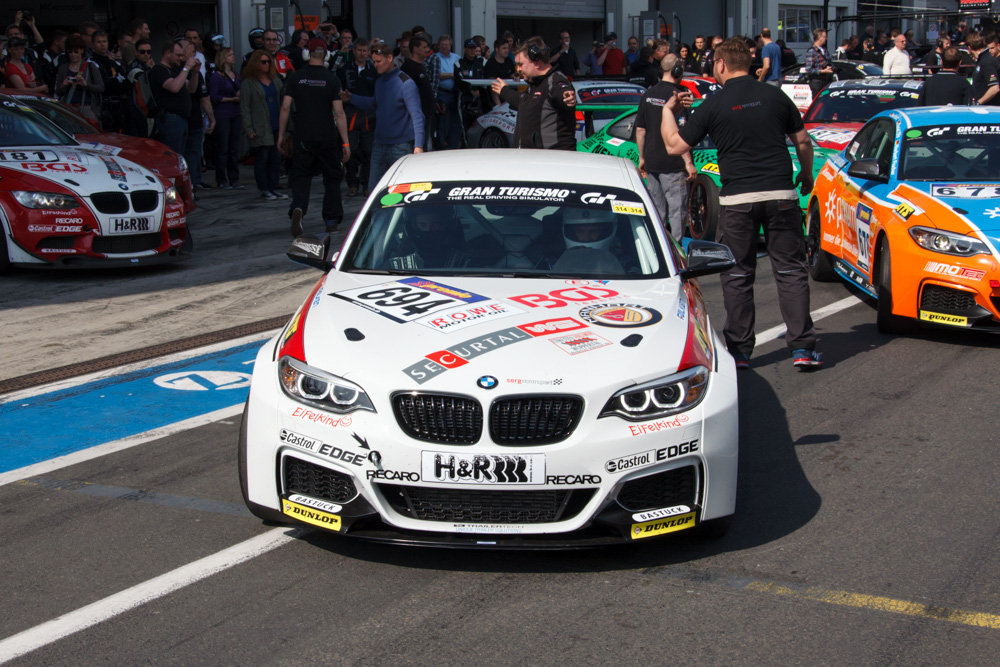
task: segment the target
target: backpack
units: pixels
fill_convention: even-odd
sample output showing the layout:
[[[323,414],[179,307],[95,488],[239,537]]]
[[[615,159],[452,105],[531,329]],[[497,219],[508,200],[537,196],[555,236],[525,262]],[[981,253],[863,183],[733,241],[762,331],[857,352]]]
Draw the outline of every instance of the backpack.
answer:
[[[129,72],[128,77],[132,85],[130,92],[130,98],[137,108],[144,113],[147,118],[156,118],[159,112],[158,106],[153,95],[147,71],[144,71],[141,67],[135,66]]]

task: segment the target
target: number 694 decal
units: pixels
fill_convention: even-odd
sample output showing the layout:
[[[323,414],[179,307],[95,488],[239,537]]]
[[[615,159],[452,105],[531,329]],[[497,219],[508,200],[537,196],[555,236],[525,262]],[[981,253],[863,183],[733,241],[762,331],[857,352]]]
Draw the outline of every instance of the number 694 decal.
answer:
[[[973,184],[934,184],[930,187],[932,196],[978,199],[987,199],[1000,198],[1000,184],[996,183],[977,183]]]
[[[410,322],[433,312],[453,306],[460,303],[472,303],[488,300],[486,297],[430,280],[416,277],[339,292],[332,295],[360,306],[400,323]]]

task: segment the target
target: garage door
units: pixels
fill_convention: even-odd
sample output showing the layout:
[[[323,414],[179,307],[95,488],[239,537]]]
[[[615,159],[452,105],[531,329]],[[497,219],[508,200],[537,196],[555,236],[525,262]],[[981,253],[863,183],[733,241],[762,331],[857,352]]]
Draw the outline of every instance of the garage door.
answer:
[[[605,0],[565,0],[561,2],[556,2],[520,0],[497,0],[497,17],[536,17],[566,19],[590,19],[605,20]]]

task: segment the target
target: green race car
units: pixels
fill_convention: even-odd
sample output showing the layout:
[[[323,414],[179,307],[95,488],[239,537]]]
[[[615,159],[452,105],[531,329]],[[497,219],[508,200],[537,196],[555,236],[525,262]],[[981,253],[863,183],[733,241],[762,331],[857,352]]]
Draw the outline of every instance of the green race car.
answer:
[[[715,240],[719,211],[719,194],[721,187],[716,147],[707,136],[691,153],[698,174],[690,189],[687,226],[690,236],[695,239]],[[639,155],[635,139],[636,108],[621,115],[601,129],[577,144],[577,151],[611,155],[627,159],[638,165]],[[814,157],[813,168],[814,179],[829,156],[840,152],[836,150],[820,148],[813,140]],[[789,150],[792,160],[794,174],[798,173],[799,165],[795,148],[789,143]],[[802,208],[804,222],[808,197],[800,194],[800,204]],[[697,107],[700,101],[696,101],[693,108]]]

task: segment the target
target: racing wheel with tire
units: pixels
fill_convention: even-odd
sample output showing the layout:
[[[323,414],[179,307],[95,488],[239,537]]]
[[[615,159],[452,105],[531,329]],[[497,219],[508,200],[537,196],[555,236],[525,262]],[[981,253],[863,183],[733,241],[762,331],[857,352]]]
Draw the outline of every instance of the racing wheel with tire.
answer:
[[[496,128],[487,128],[479,139],[479,148],[510,148],[510,143],[504,133],[500,130]]]
[[[2,224],[0,224],[0,275],[8,273],[10,270],[10,264],[8,251],[6,231]]]
[[[286,519],[280,511],[249,501],[248,483],[247,422],[249,402],[248,400],[244,408],[241,424],[238,448],[238,471],[241,491],[244,502],[251,514],[267,523],[276,525],[294,523]]]
[[[806,243],[807,261],[810,277],[819,282],[831,282],[836,281],[838,277],[833,267],[831,255],[821,248],[822,226],[818,205],[814,200],[808,210]]]
[[[878,331],[885,334],[906,334],[916,332],[920,327],[915,320],[892,314],[893,307],[891,283],[891,255],[889,245],[886,237],[882,236],[879,242],[878,249],[879,265],[877,291],[878,297],[877,301],[876,324]]]
[[[720,209],[719,202],[719,188],[712,179],[700,173],[692,184],[689,192],[688,217],[688,227],[690,235],[693,239],[700,240],[715,241]]]

